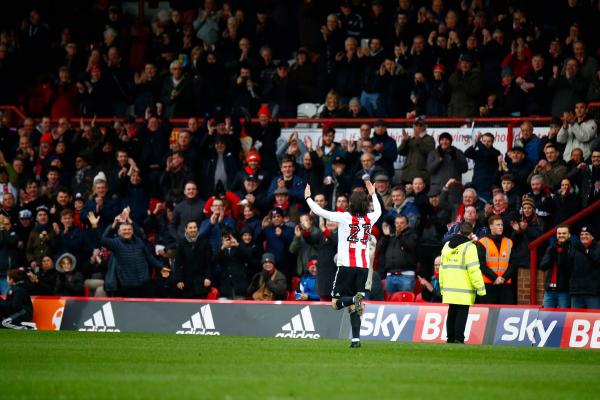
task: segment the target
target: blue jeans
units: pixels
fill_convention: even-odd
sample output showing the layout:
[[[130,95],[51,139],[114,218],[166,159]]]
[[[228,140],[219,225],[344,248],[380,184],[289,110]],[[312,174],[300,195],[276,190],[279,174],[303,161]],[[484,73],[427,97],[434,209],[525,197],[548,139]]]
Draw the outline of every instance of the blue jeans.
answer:
[[[6,279],[6,277],[0,277],[0,294],[5,295],[8,293],[9,289],[9,285]]]
[[[582,295],[571,295],[571,308],[586,309],[600,309],[600,296]]]
[[[406,291],[413,292],[415,284],[415,276],[399,275],[391,275],[386,277],[386,291],[390,294],[401,291]]]
[[[381,116],[381,108],[380,93],[368,93],[364,91],[361,93],[360,102],[362,107],[368,112],[369,116],[374,117]]]
[[[543,301],[543,308],[570,308],[571,304],[571,298],[569,292],[561,292],[545,291]]]

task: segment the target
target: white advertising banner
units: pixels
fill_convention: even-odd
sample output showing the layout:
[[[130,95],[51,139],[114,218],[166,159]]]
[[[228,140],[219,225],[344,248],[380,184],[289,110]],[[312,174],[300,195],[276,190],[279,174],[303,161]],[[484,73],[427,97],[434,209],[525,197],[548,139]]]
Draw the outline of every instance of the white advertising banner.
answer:
[[[438,137],[442,132],[447,132],[451,134],[453,138],[453,145],[464,152],[469,147],[473,144],[473,140],[477,133],[489,133],[493,134],[495,138],[494,145],[503,155],[506,154],[508,146],[508,129],[505,127],[474,127],[466,126],[457,128],[432,127],[428,127],[427,132],[434,137],[437,147]],[[303,140],[305,136],[311,136],[313,143],[321,145],[321,140],[322,132],[321,128],[286,128],[282,130],[282,137],[287,140],[294,131],[298,133],[299,140]],[[353,127],[349,128],[341,127],[336,127],[335,141],[340,142],[344,140],[351,141],[356,141],[359,137],[359,127]],[[387,128],[388,133],[400,146],[403,128]],[[463,182],[470,182],[472,177],[473,162],[467,158],[469,165],[469,171],[463,175]],[[395,165],[397,170],[401,167],[404,160],[400,156]],[[410,137],[413,135],[412,128],[404,128]]]

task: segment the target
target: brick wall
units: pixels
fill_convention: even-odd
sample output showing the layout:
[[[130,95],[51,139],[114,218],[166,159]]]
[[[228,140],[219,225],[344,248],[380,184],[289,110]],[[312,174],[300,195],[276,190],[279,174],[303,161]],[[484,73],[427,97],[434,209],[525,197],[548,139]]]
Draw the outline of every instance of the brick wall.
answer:
[[[530,269],[520,268],[519,267],[518,272],[517,286],[518,284],[517,293],[517,304],[522,305],[530,305]],[[543,299],[544,287],[545,271],[541,271],[537,270],[537,279],[536,292],[537,304],[541,306]]]

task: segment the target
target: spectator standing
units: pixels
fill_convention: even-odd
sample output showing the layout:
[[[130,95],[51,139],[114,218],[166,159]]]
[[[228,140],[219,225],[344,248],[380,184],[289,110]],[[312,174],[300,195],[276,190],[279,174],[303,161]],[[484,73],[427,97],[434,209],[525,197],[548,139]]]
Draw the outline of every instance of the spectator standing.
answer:
[[[377,164],[385,169],[388,177],[394,176],[394,163],[396,160],[398,155],[395,140],[388,134],[385,121],[379,120],[374,123],[373,137],[371,139],[373,146],[374,154],[377,160]]]
[[[119,295],[125,297],[147,297],[149,294],[150,266],[159,270],[166,268],[152,254],[140,236],[141,232],[134,232],[134,227],[129,217],[129,213],[127,209],[114,218],[113,223],[107,227],[102,235],[100,243],[111,251],[111,259],[109,263],[109,275],[112,271],[114,281],[110,282],[108,274],[105,280],[105,291],[114,291]]]
[[[555,65],[552,68],[552,76],[548,84],[550,90],[553,96],[552,99],[551,116],[561,116],[565,112],[569,112],[574,109],[577,102],[582,102],[586,100],[587,92],[587,85],[585,79],[580,75],[579,71],[578,62],[572,58],[567,58],[564,63],[563,71],[559,76],[559,66]]]
[[[543,145],[542,141],[538,136],[534,134],[533,130],[533,126],[532,122],[528,121],[524,121],[520,126],[520,131],[519,138],[515,142],[513,148],[516,146],[524,149],[527,159],[530,164],[537,164],[541,157],[543,153]]]
[[[473,185],[477,192],[482,198],[487,200],[491,199],[491,186],[495,183],[496,173],[498,166],[498,157],[502,155],[497,149],[493,147],[494,137],[491,133],[482,134],[478,133],[475,138],[475,143],[465,151],[465,156],[470,159],[474,160]]]
[[[294,237],[294,230],[290,227],[284,224],[284,211],[280,208],[275,208],[262,220],[262,227],[258,235],[259,243],[265,243],[264,247],[267,252],[273,255],[275,262],[281,267],[279,268],[290,280],[296,266],[293,262],[293,258],[289,250]]]
[[[165,201],[172,204],[176,204],[182,201],[184,197],[184,190],[185,184],[193,179],[193,173],[190,167],[185,164],[185,158],[182,152],[178,151],[174,151],[166,161],[166,167],[160,179],[160,184],[163,189],[166,190]]]
[[[300,218],[299,224],[294,229],[294,238],[290,245],[289,251],[293,254],[295,254],[297,258],[295,275],[301,276],[305,272],[305,268],[308,264],[310,259],[314,257],[318,254],[318,244],[321,233],[318,227],[313,225],[313,221],[309,214],[303,214]]]
[[[401,187],[395,187],[392,189],[391,198],[392,202],[391,206],[385,215],[384,220],[390,225],[395,224],[394,219],[401,215],[407,218],[409,226],[413,229],[417,229],[418,225],[419,225],[420,215],[419,211],[412,198],[408,198],[405,190]]]
[[[511,238],[514,244],[512,251],[513,261],[517,268],[529,268],[530,264],[530,252],[528,244],[543,234],[544,230],[543,220],[536,214],[535,203],[531,198],[524,196],[521,205],[521,212],[516,212],[515,218],[511,221],[511,225],[513,232]]]
[[[462,174],[468,171],[468,165],[464,153],[452,145],[452,136],[447,132],[442,132],[438,139],[439,144],[437,148],[429,152],[427,159],[427,170],[430,174],[430,189],[440,191],[451,178],[458,182],[462,182]],[[460,185],[453,185],[449,188],[453,192],[448,195],[452,198],[459,198],[460,194],[458,191]]]
[[[448,108],[448,117],[469,117],[477,115],[480,92],[482,87],[482,81],[480,73],[478,69],[473,69],[473,59],[471,55],[466,53],[460,55],[458,69],[449,77],[448,84],[451,92]]]
[[[295,174],[295,170],[296,166],[293,158],[289,156],[283,158],[280,169],[281,175],[277,176],[272,180],[268,190],[268,195],[272,200],[274,197],[274,193],[277,188],[287,188],[290,199],[297,202],[300,202],[302,198],[302,188],[304,187],[305,183],[300,177]],[[273,158],[273,154],[269,157]]]
[[[534,175],[540,175],[542,178],[544,183],[552,190],[558,189],[562,180],[567,174],[567,167],[565,166],[560,158],[560,154],[556,146],[551,143],[549,143],[544,146],[545,159],[541,159],[535,166],[527,179],[532,180]]]
[[[188,181],[184,187],[184,198],[181,202],[177,204],[173,210],[173,214],[171,222],[171,233],[173,237],[183,237],[186,222],[190,220],[201,221],[204,216],[203,210],[204,206],[204,202],[198,195],[198,191],[196,183],[192,181]]]
[[[52,257],[54,253],[54,249],[55,233],[49,221],[48,207],[41,206],[36,209],[35,217],[36,221],[33,229],[29,235],[26,247],[26,255],[28,266],[35,269],[41,265],[42,259],[46,256]]]
[[[194,220],[187,220],[185,226],[185,232],[184,237],[178,239],[175,258],[175,270],[173,271],[179,296],[186,298],[205,298],[209,292],[212,285],[213,277],[212,264],[213,252],[207,240],[199,235],[199,229],[198,222]]]
[[[597,137],[597,124],[593,117],[588,114],[587,106],[585,102],[577,102],[575,105],[575,116],[569,112],[563,113],[562,118],[563,124],[558,134],[557,139],[558,143],[566,144],[563,154],[563,158],[567,163],[570,159],[572,150],[579,147],[583,152],[583,158],[586,159],[591,155],[591,142]]]
[[[323,227],[319,243],[318,257],[319,263],[319,267],[317,271],[317,290],[320,297],[321,301],[331,301],[331,293],[336,272],[337,269],[335,261],[335,256],[337,252],[338,232],[338,226],[335,222],[326,220]]]
[[[435,147],[435,142],[432,136],[427,133],[427,127],[423,117],[417,117],[413,124],[413,136],[410,138],[407,132],[403,129],[401,145],[398,148],[398,154],[407,157],[401,169],[401,181],[404,183],[411,183],[414,177],[418,176],[422,177],[429,182],[429,173],[426,169],[426,163],[428,155]]]
[[[561,182],[560,188],[553,197],[554,225],[557,225],[576,214],[582,207],[581,197],[578,194],[576,189],[568,178],[564,178]]]
[[[563,224],[557,226],[556,235],[556,241],[547,248],[540,262],[539,268],[543,271],[548,271],[545,280],[545,288],[543,304],[543,308],[570,308],[571,304],[570,293],[570,283],[574,260],[570,257],[572,256],[570,234],[570,226]]]
[[[570,283],[571,307],[579,309],[600,309],[600,246],[595,238],[595,232],[590,225],[582,226],[579,237],[580,242],[574,242],[573,247],[574,260]]]
[[[379,254],[383,255],[384,263],[380,267],[386,277],[386,291],[391,294],[400,291],[406,291],[413,292],[415,283],[415,273],[417,265],[417,249],[418,237],[416,233],[408,224],[408,220],[405,216],[399,215],[394,219],[394,229],[393,233],[388,223],[383,224],[383,235],[377,245]]]
[[[211,213],[209,218],[203,220],[199,229],[199,236],[207,240],[211,247],[214,253],[218,250],[221,245],[221,239],[223,231],[236,232],[236,220],[225,214],[225,206],[224,201],[220,198],[214,198],[210,207],[210,211]]]

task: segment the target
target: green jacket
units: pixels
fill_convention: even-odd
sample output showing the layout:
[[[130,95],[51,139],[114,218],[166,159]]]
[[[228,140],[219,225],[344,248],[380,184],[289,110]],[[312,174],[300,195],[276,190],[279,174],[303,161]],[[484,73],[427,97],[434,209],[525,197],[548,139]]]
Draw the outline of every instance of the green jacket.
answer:
[[[401,178],[403,182],[412,182],[413,178],[418,176],[423,177],[427,182],[429,179],[429,173],[426,168],[426,163],[428,155],[435,147],[435,142],[432,136],[424,134],[419,138],[412,137],[407,140],[403,140],[398,148],[398,154],[407,157],[401,169]]]
[[[456,235],[449,240],[444,246],[442,250],[442,263],[439,273],[439,281],[443,303],[451,304],[470,305],[474,304],[476,294],[482,296],[486,294],[485,286],[479,264],[479,260],[476,245],[467,238],[460,235]]]

